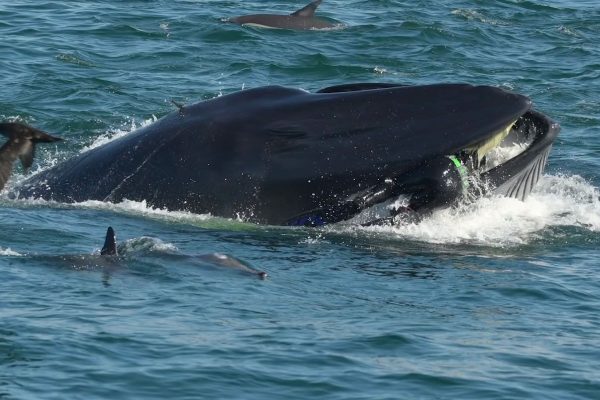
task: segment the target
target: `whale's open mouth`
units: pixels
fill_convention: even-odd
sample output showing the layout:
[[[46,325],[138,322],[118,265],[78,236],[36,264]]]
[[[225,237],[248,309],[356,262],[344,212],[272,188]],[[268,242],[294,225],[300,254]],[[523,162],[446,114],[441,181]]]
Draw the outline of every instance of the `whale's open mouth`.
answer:
[[[528,110],[516,120],[478,142],[462,149],[455,154],[442,156],[425,162],[407,172],[395,177],[386,179],[381,185],[377,185],[352,195],[334,211],[330,210],[315,210],[292,219],[287,223],[291,225],[319,226],[334,220],[366,225],[383,223],[416,222],[427,212],[456,204],[460,198],[477,197],[483,194],[497,194],[524,200],[533,189],[543,174],[552,144],[560,129],[559,125],[543,114],[533,110]]]
[[[487,182],[490,186],[490,190],[495,193],[524,200],[534,187],[543,173],[552,144],[559,131],[559,125],[544,115],[536,111],[528,111],[515,122],[502,140],[487,152],[479,169],[480,176],[483,182]]]

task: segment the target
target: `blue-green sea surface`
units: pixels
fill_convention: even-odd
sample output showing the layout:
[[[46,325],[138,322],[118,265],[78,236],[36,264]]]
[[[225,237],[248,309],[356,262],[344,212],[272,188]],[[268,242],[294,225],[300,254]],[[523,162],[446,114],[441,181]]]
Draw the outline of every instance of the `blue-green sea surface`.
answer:
[[[418,224],[393,227],[334,226],[318,229],[280,228],[158,209],[136,202],[63,204],[30,200],[12,200],[0,193],[0,399],[600,399],[600,6],[597,1],[479,0],[463,1],[325,0],[317,14],[344,23],[339,29],[300,32],[242,27],[222,21],[241,14],[291,12],[305,5],[304,0],[242,1],[159,0],[43,1],[0,1],[0,120],[19,120],[64,137],[67,141],[40,147],[32,172],[16,171],[8,185],[10,190],[29,175],[149,123],[175,109],[171,101],[188,104],[244,89],[275,84],[315,91],[326,86],[356,82],[394,82],[408,84],[459,82],[493,85],[530,96],[536,108],[559,122],[563,128],[551,152],[545,176],[526,202],[503,198],[484,198],[469,207],[440,211]],[[265,280],[206,260],[213,252],[229,256],[269,275]],[[120,257],[109,261],[97,256],[109,224],[117,231]]]

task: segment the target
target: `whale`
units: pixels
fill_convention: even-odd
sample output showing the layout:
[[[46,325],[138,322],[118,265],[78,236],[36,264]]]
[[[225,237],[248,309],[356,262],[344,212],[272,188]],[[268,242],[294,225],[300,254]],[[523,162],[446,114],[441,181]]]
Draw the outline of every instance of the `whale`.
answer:
[[[288,15],[268,14],[259,14],[239,16],[228,19],[229,22],[245,26],[252,26],[264,28],[284,29],[293,30],[307,30],[330,29],[340,25],[339,23],[330,21],[326,19],[320,18],[315,16],[316,9],[321,4],[322,0],[315,0],[302,8]]]
[[[244,90],[188,105],[183,105],[155,122],[93,149],[82,152],[67,160],[32,176],[10,189],[8,197],[42,199],[68,203],[96,200],[116,203],[126,200],[145,202],[150,207],[237,219],[258,224],[298,226],[318,226],[351,220],[365,212],[379,210],[361,224],[395,221],[400,216],[423,215],[455,204],[465,197],[495,194],[525,199],[542,176],[552,144],[560,128],[557,123],[533,108],[531,100],[526,96],[492,86],[451,83],[420,85],[402,85],[391,83],[357,83],[326,87],[315,92],[279,86],[267,86]],[[516,145],[520,150],[504,160],[493,155],[499,147]]]

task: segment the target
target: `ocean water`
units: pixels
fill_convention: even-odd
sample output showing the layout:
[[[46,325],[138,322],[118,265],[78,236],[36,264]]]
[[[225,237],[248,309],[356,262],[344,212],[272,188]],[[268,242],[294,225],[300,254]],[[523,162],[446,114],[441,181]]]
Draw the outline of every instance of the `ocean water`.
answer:
[[[600,5],[595,1],[481,0],[461,1],[325,0],[317,13],[345,24],[339,30],[299,32],[251,28],[222,23],[224,18],[243,14],[293,11],[306,4],[302,1],[203,1],[199,0],[63,1],[0,1],[0,120],[15,118],[66,138],[66,142],[40,147],[32,172],[15,171],[9,188],[35,173],[83,151],[130,132],[174,110],[172,100],[186,104],[270,83],[314,91],[329,85],[357,82],[395,82],[409,84],[460,82],[494,85],[530,96],[536,108],[562,124],[543,179],[526,202],[503,198],[483,198],[471,206],[438,212],[416,225],[365,228],[350,224],[314,229],[259,226],[241,221],[156,209],[139,202],[63,204],[29,200],[12,200],[0,193],[0,399],[309,399],[600,399]],[[265,280],[208,262],[205,254],[225,254],[269,275]],[[110,263],[97,256],[108,225],[117,231],[121,256]]]

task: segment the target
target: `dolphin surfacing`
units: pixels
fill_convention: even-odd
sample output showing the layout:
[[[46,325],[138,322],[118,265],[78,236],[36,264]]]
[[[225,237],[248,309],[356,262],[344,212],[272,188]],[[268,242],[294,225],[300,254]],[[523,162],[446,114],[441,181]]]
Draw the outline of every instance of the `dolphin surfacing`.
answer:
[[[399,86],[391,84],[352,84],[325,88],[315,93],[275,85],[244,90],[180,108],[152,124],[79,155],[32,177],[13,190],[14,197],[46,199],[69,203],[90,200],[117,202],[125,200],[144,201],[150,206],[276,225],[321,225],[351,219],[363,210],[406,194],[412,199],[407,208],[416,212],[450,205],[465,191],[468,174],[482,175],[505,195],[523,198],[529,193],[543,172],[551,145],[558,132],[558,125],[531,108],[531,102],[527,97],[490,86],[474,86],[467,84],[438,84],[419,86]],[[529,147],[516,157],[493,167],[486,167],[486,151],[504,137],[515,141],[526,137]]]
[[[335,23],[315,16],[315,12],[322,0],[315,0],[302,8],[289,15],[267,14],[260,14],[248,15],[231,18],[227,21],[241,25],[253,26],[267,28],[298,30],[325,29],[330,29],[340,25],[339,23]]]

